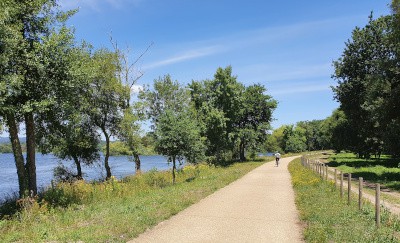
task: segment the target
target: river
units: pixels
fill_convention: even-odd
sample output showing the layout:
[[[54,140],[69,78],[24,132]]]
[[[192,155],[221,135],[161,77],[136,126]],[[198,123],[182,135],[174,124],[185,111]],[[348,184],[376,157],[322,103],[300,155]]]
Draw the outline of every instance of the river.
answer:
[[[18,192],[18,179],[13,154],[0,154],[0,202]],[[37,180],[38,188],[42,189],[50,185],[53,178],[53,170],[61,161],[56,157],[50,154],[46,155],[41,154],[37,154],[36,158]],[[135,163],[128,160],[127,156],[111,156],[109,159],[112,175],[119,179],[135,173]],[[141,167],[144,172],[152,169],[165,170],[172,168],[172,164],[168,163],[166,157],[156,155],[154,156],[141,156]],[[95,180],[105,178],[105,170],[100,161],[99,163],[91,166],[82,166],[82,170],[84,174],[84,179],[88,181],[91,180]],[[73,161],[62,161],[63,164],[74,171],[76,171]]]

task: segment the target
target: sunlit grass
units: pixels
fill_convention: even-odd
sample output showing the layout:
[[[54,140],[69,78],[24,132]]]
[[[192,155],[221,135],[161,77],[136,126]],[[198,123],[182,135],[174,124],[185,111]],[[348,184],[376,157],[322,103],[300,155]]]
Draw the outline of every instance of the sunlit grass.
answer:
[[[400,190],[400,169],[399,165],[400,161],[399,159],[393,159],[388,156],[384,155],[379,158],[372,158],[368,159],[358,158],[354,154],[350,153],[338,153],[330,156],[328,165],[331,167],[335,167],[339,170],[345,173],[352,173],[352,177],[355,178],[362,177],[366,180],[373,183],[378,183],[382,184],[382,186],[397,190]]]
[[[296,204],[299,211],[301,219],[305,224],[304,235],[306,242],[399,242],[400,221],[385,210],[382,214],[381,228],[377,229],[375,226],[375,216],[373,206],[365,202],[362,210],[358,211],[358,206],[356,201],[352,202],[349,207],[346,200],[341,199],[332,182],[322,181],[318,175],[310,170],[301,166],[300,160],[297,159],[290,163],[289,168],[292,178],[293,185],[296,195]]]
[[[112,179],[103,183],[86,183],[82,181],[71,184],[67,183],[62,183],[48,190],[39,200],[23,200],[19,202],[21,209],[16,213],[9,216],[4,216],[0,223],[0,242],[47,242],[51,241],[72,242],[82,241],[87,242],[124,242],[135,237],[148,228],[168,218],[220,188],[239,178],[263,162],[248,162],[246,163],[238,163],[225,167],[219,167],[204,165],[188,166],[177,173],[177,183],[173,186],[171,173],[154,171],[135,176],[128,177],[123,180]]]

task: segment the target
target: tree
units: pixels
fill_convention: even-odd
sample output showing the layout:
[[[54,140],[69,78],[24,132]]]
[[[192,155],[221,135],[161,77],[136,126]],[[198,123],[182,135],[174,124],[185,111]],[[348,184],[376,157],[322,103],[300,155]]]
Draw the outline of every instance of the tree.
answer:
[[[228,119],[223,111],[214,105],[214,101],[213,94],[210,87],[211,81],[207,81],[197,82],[193,81],[189,86],[191,94],[191,100],[196,111],[197,116],[201,129],[201,133],[206,139],[206,155],[210,161],[214,162],[219,161],[226,160],[227,158],[226,154],[230,147],[229,137],[227,131],[227,123]]]
[[[284,151],[284,152],[288,153],[289,152],[295,152],[295,153],[304,151],[307,149],[305,131],[306,130],[301,127],[292,125],[286,125],[288,126],[284,126],[283,133]]]
[[[141,150],[142,150],[140,133],[140,125],[136,122],[142,119],[138,115],[134,113],[132,107],[128,106],[130,107],[125,108],[121,122],[120,131],[118,136],[125,144],[129,149],[129,155],[131,159],[132,157],[135,164],[135,169],[136,173],[140,173],[141,169],[141,163],[139,155]]]
[[[165,75],[164,77],[160,77],[154,81],[153,85],[154,89],[154,93],[149,86],[145,87],[139,94],[139,97],[143,103],[141,104],[143,109],[145,109],[145,113],[148,119],[150,119],[152,124],[153,130],[161,114],[166,110],[171,110],[175,112],[183,111],[187,109],[190,103],[188,94],[187,90],[181,87],[178,81],[173,81],[170,75]]]
[[[156,140],[155,148],[157,152],[168,157],[168,160],[173,163],[172,174],[174,184],[176,179],[175,180],[176,161],[181,161],[184,157],[187,162],[194,163],[203,157],[204,146],[201,139],[199,126],[197,125],[196,120],[191,117],[189,111],[180,111],[176,112],[166,108],[160,115],[156,124],[155,135],[155,142]]]
[[[353,152],[357,153],[361,156],[368,156],[373,153],[381,153],[384,148],[393,155],[400,154],[400,147],[396,145],[391,147],[390,144],[398,144],[400,139],[396,139],[392,140],[393,136],[389,136],[394,132],[397,131],[400,123],[400,115],[399,111],[400,105],[400,90],[398,72],[398,52],[399,42],[392,41],[395,32],[393,28],[395,26],[393,16],[385,16],[374,20],[371,15],[369,22],[363,29],[357,28],[352,32],[352,39],[347,42],[342,56],[338,61],[334,62],[335,70],[334,78],[338,81],[338,86],[334,87],[335,97],[340,103],[340,108],[345,114],[350,125],[355,131],[355,135],[351,138],[355,147],[351,148]]]
[[[270,128],[270,123],[272,119],[272,111],[277,107],[277,103],[271,96],[263,94],[266,92],[265,87],[259,84],[257,84],[245,88],[243,95],[243,99],[240,111],[237,115],[239,117],[236,126],[236,133],[239,139],[239,152],[240,160],[242,161],[246,160],[245,155],[245,150],[249,147],[254,150],[266,141],[267,133]]]
[[[120,81],[130,93],[125,97],[125,108],[123,114],[123,118],[120,129],[120,132],[118,136],[130,149],[130,155],[135,162],[135,171],[140,173],[141,169],[141,163],[139,155],[141,150],[142,150],[140,140],[140,126],[137,122],[143,119],[139,112],[134,112],[138,105],[131,105],[131,92],[134,86],[144,73],[137,69],[136,66],[137,63],[150,48],[153,44],[152,42],[144,52],[139,55],[132,63],[129,60],[130,49],[128,48],[124,51],[119,48],[117,42],[112,41],[114,40],[110,36],[110,40],[113,46],[114,50],[118,57],[119,63],[120,68],[118,77]]]
[[[116,76],[120,67],[119,66],[118,57],[116,53],[105,49],[100,49],[95,52],[92,58],[93,62],[94,74],[91,81],[91,88],[90,92],[87,96],[87,102],[92,104],[89,113],[93,122],[101,131],[106,141],[106,151],[104,157],[104,166],[106,170],[106,180],[112,177],[111,169],[108,162],[110,154],[110,138],[119,134],[125,106],[126,96],[131,94],[129,92]]]
[[[2,2],[0,41],[1,67],[1,109],[0,114],[6,121],[6,125],[9,132],[16,164],[19,181],[19,187],[20,196],[25,195],[28,190],[33,194],[37,193],[35,156],[36,150],[36,119],[41,113],[49,111],[53,104],[63,100],[59,95],[64,94],[63,90],[68,89],[71,84],[68,82],[70,75],[68,74],[69,60],[68,56],[74,43],[73,34],[64,24],[67,19],[74,14],[74,11],[64,12],[58,10],[56,1],[48,0],[18,2],[10,0]],[[18,136],[19,122],[24,122],[26,131],[27,143],[26,164],[24,161]],[[57,63],[62,65],[53,65]]]
[[[159,153],[167,156],[169,161],[173,162],[172,176],[175,184],[175,178],[176,162],[184,158],[189,162],[195,163],[204,155],[204,145],[200,133],[200,128],[194,115],[194,110],[191,109],[189,92],[176,81],[172,81],[171,76],[167,75],[154,81],[154,92],[147,87],[139,95],[146,106],[146,113],[148,117],[152,122],[152,127],[154,131],[155,146],[155,150]]]
[[[207,150],[206,155],[210,157],[214,155],[216,160],[229,160],[236,156],[241,160],[245,160],[245,152],[247,149],[252,150],[259,150],[260,145],[265,142],[270,123],[272,119],[272,112],[276,107],[276,101],[271,96],[264,94],[266,90],[264,86],[258,84],[247,87],[237,81],[237,77],[232,75],[232,66],[224,68],[218,68],[214,76],[214,80],[194,81],[188,86],[191,92],[192,101],[197,112],[202,125],[202,135],[207,138]],[[227,155],[229,151],[230,156]]]
[[[68,115],[68,120],[62,120],[57,123],[54,122],[46,127],[46,137],[41,141],[40,146],[42,153],[52,152],[57,157],[63,160],[73,160],[76,166],[77,172],[75,176],[76,179],[83,179],[83,176],[81,164],[90,165],[100,159],[99,149],[100,137],[92,123],[89,116],[85,114],[74,111],[76,113]]]

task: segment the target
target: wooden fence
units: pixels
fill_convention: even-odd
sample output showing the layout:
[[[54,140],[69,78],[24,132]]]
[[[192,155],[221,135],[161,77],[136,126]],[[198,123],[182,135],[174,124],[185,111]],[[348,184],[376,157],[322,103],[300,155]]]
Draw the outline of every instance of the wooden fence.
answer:
[[[308,159],[304,156],[300,159],[303,166],[317,173],[322,179],[327,180],[333,180],[336,188],[340,190],[340,197],[343,198],[345,193],[344,185],[345,175],[347,178],[347,203],[350,205],[352,193],[351,185],[351,177],[352,179],[351,173],[344,173],[341,171],[339,171],[335,168],[332,176],[329,175],[329,168],[327,164],[322,163],[318,160],[314,160]],[[375,217],[376,227],[380,227],[380,213],[381,208],[380,193],[380,184],[376,182],[375,187]],[[362,177],[358,177],[358,207],[360,211],[362,209],[363,197],[363,186],[364,182]]]

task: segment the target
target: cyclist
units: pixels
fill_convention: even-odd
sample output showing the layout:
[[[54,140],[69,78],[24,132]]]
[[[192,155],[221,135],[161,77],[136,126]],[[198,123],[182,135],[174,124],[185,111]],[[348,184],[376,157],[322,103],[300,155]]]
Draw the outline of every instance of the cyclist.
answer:
[[[279,162],[281,155],[278,151],[274,154],[276,161],[276,166],[280,165],[279,164]]]

